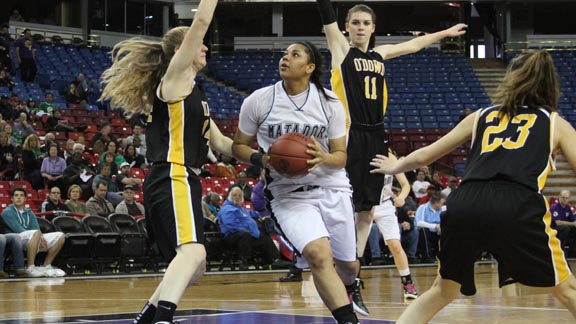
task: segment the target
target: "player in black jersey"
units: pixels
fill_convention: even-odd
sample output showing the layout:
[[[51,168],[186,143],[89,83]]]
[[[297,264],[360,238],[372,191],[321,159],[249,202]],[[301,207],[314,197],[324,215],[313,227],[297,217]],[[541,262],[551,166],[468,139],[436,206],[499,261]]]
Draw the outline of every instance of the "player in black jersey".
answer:
[[[163,255],[170,263],[160,284],[133,323],[171,323],[177,305],[187,287],[199,279],[204,272],[206,252],[203,245],[201,196],[202,190],[198,175],[207,155],[208,147],[231,156],[231,139],[224,137],[210,118],[210,112],[204,93],[194,80],[198,71],[206,65],[206,46],[202,43],[217,4],[217,0],[201,0],[191,27],[178,27],[168,31],[160,42],[131,39],[117,44],[113,50],[113,65],[103,73],[103,81],[106,85],[101,100],[111,100],[112,107],[122,107],[128,116],[137,113],[148,115],[147,126],[147,158],[153,164],[144,181],[144,193],[147,221]]]
[[[547,200],[541,193],[549,171],[554,169],[553,154],[560,149],[576,171],[576,130],[556,113],[560,92],[552,58],[545,50],[524,54],[513,60],[502,83],[498,88],[495,100],[497,106],[480,110],[464,119],[457,127],[437,142],[412,153],[396,163],[379,154],[370,164],[376,167],[372,172],[385,173],[398,173],[429,164],[471,139],[472,145],[469,160],[461,186],[448,196],[446,213],[441,220],[442,231],[439,256],[440,271],[434,286],[408,307],[397,323],[412,324],[425,323],[458,295],[459,290],[466,295],[473,295],[476,291],[474,283],[474,263],[484,250],[491,252],[498,260],[500,286],[515,282],[538,287],[551,287],[552,292],[576,318],[576,280],[571,272],[555,230],[551,229],[551,217]]]
[[[446,37],[456,37],[464,34],[465,24],[458,24],[448,29],[416,38],[407,42],[393,45],[381,45],[370,49],[370,41],[375,29],[376,16],[371,8],[365,5],[356,5],[349,10],[346,20],[346,30],[350,36],[349,42],[337,25],[336,16],[329,0],[317,0],[331,55],[332,76],[331,81],[333,90],[343,103],[348,115],[347,125],[349,129],[347,152],[348,150],[347,170],[353,189],[353,198],[356,214],[357,240],[357,249],[359,257],[363,255],[373,220],[374,207],[379,204],[384,180],[384,176],[370,175],[369,162],[375,154],[387,154],[388,150],[384,130],[383,118],[386,112],[387,100],[384,60],[416,52]],[[359,293],[359,286],[362,281],[358,280],[355,287],[350,287],[357,311],[364,315],[368,315],[368,309],[364,306]]]

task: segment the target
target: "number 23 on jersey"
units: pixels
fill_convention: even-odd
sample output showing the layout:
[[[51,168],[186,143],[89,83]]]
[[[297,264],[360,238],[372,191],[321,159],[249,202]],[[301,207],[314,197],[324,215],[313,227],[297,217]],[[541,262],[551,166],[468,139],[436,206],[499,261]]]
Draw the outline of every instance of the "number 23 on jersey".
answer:
[[[499,118],[499,111],[492,111],[486,118],[486,123],[490,123],[496,120],[499,120],[498,124],[489,126],[485,129],[482,140],[482,149],[481,154],[493,151],[502,146],[503,148],[511,150],[520,148],[524,146],[537,117],[535,114],[525,114],[514,116],[511,120],[506,116]],[[513,128],[517,129],[513,136],[505,136],[506,130]]]

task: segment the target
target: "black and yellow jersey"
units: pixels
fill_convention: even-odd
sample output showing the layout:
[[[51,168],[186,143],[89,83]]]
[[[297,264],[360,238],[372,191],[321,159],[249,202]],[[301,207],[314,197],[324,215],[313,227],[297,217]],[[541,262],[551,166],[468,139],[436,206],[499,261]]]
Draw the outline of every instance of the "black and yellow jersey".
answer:
[[[385,79],[385,75],[384,60],[380,54],[371,49],[366,52],[352,46],[341,65],[333,70],[331,78],[332,89],[343,103],[347,113],[347,126],[351,124],[368,125],[374,125],[383,123],[383,119],[386,111],[387,101],[387,91]]]
[[[557,114],[541,108],[537,109],[520,107],[516,116],[510,118],[505,115],[500,116],[498,105],[476,112],[472,137],[472,145],[470,155],[463,182],[499,180],[514,182],[539,192],[543,189],[548,173],[555,168],[553,157],[553,138],[555,121]]]
[[[196,84],[189,96],[165,103],[156,96],[153,105],[153,109],[148,118],[146,130],[147,158],[150,163],[168,162],[198,168],[204,164],[207,155],[210,136],[210,113],[208,104],[202,89]]]

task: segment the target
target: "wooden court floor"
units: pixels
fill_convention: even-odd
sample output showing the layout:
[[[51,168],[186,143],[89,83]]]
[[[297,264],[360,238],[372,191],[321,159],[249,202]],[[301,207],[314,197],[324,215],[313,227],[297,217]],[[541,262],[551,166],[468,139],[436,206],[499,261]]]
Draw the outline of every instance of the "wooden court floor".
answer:
[[[142,276],[95,277],[51,278],[0,281],[0,323],[127,323],[145,302],[162,278],[156,275]],[[276,280],[284,273],[278,272],[215,273],[211,271],[199,283],[188,290],[179,306],[178,317],[186,319],[183,323],[334,323],[317,294],[309,273],[304,273],[304,281],[300,283],[281,283]],[[434,318],[432,323],[572,323],[576,322],[566,310],[544,290],[520,286],[498,289],[496,264],[477,265],[476,272],[477,295],[473,297],[461,297]],[[362,273],[365,283],[364,298],[371,313],[369,318],[361,318],[361,323],[393,323],[408,304],[403,299],[399,278],[394,268],[364,269]],[[418,289],[422,292],[430,286],[436,274],[436,267],[412,267],[413,277]]]

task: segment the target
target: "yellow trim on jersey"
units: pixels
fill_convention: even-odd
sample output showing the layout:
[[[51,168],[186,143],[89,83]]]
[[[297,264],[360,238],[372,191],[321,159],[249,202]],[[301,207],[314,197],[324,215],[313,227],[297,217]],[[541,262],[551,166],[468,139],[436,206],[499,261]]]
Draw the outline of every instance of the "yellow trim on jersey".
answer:
[[[555,122],[557,114],[554,112],[552,112],[549,117],[550,121],[550,128],[549,139],[550,151],[547,166],[538,177],[538,184],[539,192],[541,192],[545,186],[548,174],[556,169],[555,162],[553,157],[554,147],[554,140]]]
[[[553,267],[555,274],[555,284],[557,285],[565,281],[571,276],[571,272],[563,251],[561,247],[561,243],[557,236],[557,231],[551,228],[551,221],[552,217],[550,211],[550,207],[548,202],[545,197],[542,196],[546,206],[546,212],[543,218],[543,220],[546,226],[545,230],[549,238],[548,244],[552,254],[551,256],[552,258]]]
[[[169,144],[167,160],[170,162],[184,165],[184,100],[172,103],[168,103],[169,121]]]
[[[349,108],[345,90],[344,85],[343,77],[341,68],[339,67],[332,71],[331,79],[330,81],[332,86],[332,90],[337,96],[340,100],[345,109],[346,119],[346,133],[348,137],[348,133],[350,126],[351,122]]]
[[[185,243],[196,242],[198,241],[195,224],[191,196],[191,189],[188,182],[188,176],[185,165],[171,163],[170,174],[171,179],[172,201],[174,210],[175,222],[177,233],[177,244],[178,246]]]
[[[388,95],[387,88],[387,84],[385,78],[383,81],[383,97],[384,95],[383,102],[383,112],[382,116],[385,116],[387,108]]]
[[[474,119],[472,130],[471,144],[471,148],[474,144],[474,142],[476,137],[477,127],[480,117],[482,113],[483,109],[479,109],[476,113],[476,115]]]

